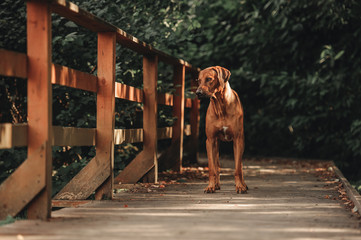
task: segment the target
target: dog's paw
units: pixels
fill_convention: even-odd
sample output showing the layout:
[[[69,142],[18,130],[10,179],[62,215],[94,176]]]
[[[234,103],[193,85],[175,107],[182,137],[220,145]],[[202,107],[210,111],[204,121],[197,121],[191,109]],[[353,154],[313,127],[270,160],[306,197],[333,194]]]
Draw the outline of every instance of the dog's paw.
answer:
[[[217,183],[215,186],[215,190],[220,190],[221,189],[220,184]]]
[[[213,185],[211,185],[207,186],[204,190],[204,193],[215,193],[216,189],[217,188]]]
[[[243,184],[245,185],[243,185],[239,183],[240,184],[236,184],[236,192],[239,193],[243,194],[247,193],[248,188],[247,185]]]

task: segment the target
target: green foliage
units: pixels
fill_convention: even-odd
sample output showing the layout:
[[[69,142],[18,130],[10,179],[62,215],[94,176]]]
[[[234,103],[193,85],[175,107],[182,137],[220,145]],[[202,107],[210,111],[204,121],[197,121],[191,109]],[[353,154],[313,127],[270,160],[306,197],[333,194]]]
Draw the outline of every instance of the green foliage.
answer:
[[[359,106],[360,98],[360,48],[358,43],[361,38],[361,31],[359,25],[361,9],[359,2],[353,0],[345,1],[328,0],[308,1],[265,0],[257,1],[233,1],[220,0],[216,1],[197,1],[191,8],[200,27],[194,30],[194,39],[182,47],[195,51],[184,51],[192,63],[204,67],[212,65],[221,65],[231,70],[232,74],[230,81],[232,87],[237,90],[244,105],[245,115],[246,153],[254,155],[276,155],[335,159],[344,169],[352,170],[355,176],[361,176],[360,167],[360,141],[361,137],[360,128],[361,114]]]
[[[27,148],[23,147],[25,148],[16,148],[0,150],[0,183],[4,181],[9,175],[13,173],[18,166],[26,159],[27,155]]]
[[[335,160],[356,179],[360,177],[361,141],[361,109],[358,105],[361,101],[360,67],[361,63],[360,49],[361,31],[359,27],[361,6],[357,0],[338,1],[334,0],[300,1],[274,0],[246,0],[150,1],[102,1],[88,0],[74,3],[159,49],[202,68],[214,65],[223,66],[231,70],[230,84],[240,95],[245,111],[246,155],[269,155],[326,158]],[[53,19],[53,62],[96,75],[96,35],[54,14]],[[53,88],[54,102],[54,125],[85,127],[95,127],[95,94],[57,86]],[[25,52],[26,44],[24,2],[4,0],[0,5],[0,31],[5,34],[0,36],[0,47]],[[13,81],[0,78],[0,100],[5,103],[2,107],[0,121],[14,121],[14,105],[24,120],[26,95],[26,90],[20,80]],[[118,82],[142,88],[142,56],[117,45],[116,76]],[[142,104],[116,100],[116,128],[142,127]],[[158,91],[171,93],[175,90],[172,81],[172,69],[160,63],[159,72]],[[170,126],[174,120],[170,108],[159,107],[158,126]],[[129,145],[127,150],[116,150],[116,165],[123,166],[137,150]],[[74,168],[79,168],[90,156],[84,147],[81,154],[82,158],[58,158],[67,166],[74,164]],[[204,128],[204,114],[207,103],[202,103],[201,129]],[[76,149],[70,148],[68,154],[75,157]],[[10,153],[2,151],[0,155],[2,163],[4,154]]]

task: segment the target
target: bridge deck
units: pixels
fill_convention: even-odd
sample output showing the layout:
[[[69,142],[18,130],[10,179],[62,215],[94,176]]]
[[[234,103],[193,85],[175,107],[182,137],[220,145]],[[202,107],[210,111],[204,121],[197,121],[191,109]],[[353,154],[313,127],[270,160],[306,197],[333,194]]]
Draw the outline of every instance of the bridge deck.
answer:
[[[214,194],[204,194],[203,189],[207,184],[198,173],[196,179],[181,178],[171,184],[161,184],[157,186],[134,186],[129,190],[120,189],[116,195],[116,199],[112,201],[93,201],[75,208],[63,208],[52,213],[53,218],[49,222],[33,221],[20,221],[0,227],[0,239],[185,239],[279,239],[361,239],[360,219],[343,205],[346,203],[339,198],[339,182],[330,171],[327,163],[310,163],[305,161],[299,162],[279,160],[247,160],[246,165],[246,181],[249,187],[248,194],[236,194],[234,190],[232,173],[231,169],[223,168],[221,182],[221,190]]]

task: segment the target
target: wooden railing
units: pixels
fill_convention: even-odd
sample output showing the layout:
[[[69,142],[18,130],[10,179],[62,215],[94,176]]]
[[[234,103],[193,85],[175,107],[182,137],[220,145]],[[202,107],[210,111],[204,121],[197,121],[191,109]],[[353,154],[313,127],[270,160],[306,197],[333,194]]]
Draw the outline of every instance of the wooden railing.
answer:
[[[186,99],[184,93],[186,72],[191,74],[193,79],[197,76],[199,69],[192,67],[189,63],[166,54],[139,40],[116,27],[79,8],[75,4],[61,0],[47,1],[33,0],[27,2],[27,54],[0,49],[0,75],[27,79],[28,122],[24,124],[0,124],[0,148],[9,148],[20,146],[28,146],[28,158],[0,185],[0,219],[9,215],[14,216],[27,206],[27,216],[31,219],[47,219],[51,216],[52,146],[96,146],[96,155],[53,199],[86,199],[95,192],[95,199],[112,198],[113,183],[135,183],[142,178],[153,182],[157,182],[157,140],[172,138],[172,144],[165,155],[175,170],[181,171],[183,151],[183,135],[190,135],[191,145],[196,149],[198,136],[199,104],[198,99]],[[98,63],[96,76],[51,63],[51,13],[56,13],[98,34]],[[93,92],[97,94],[96,129],[52,126],[52,83]],[[115,65],[116,43],[143,55],[143,90],[115,82]],[[115,98],[144,103],[143,120],[143,129],[115,129]],[[113,177],[114,159],[114,146],[124,142],[143,142],[143,149],[131,163],[117,176]],[[175,95],[157,93],[158,60],[174,66],[174,84],[176,91]],[[157,129],[157,104],[173,105],[173,112],[177,119],[173,127]],[[190,125],[184,126],[184,107],[191,108]],[[197,158],[197,150],[193,156]]]

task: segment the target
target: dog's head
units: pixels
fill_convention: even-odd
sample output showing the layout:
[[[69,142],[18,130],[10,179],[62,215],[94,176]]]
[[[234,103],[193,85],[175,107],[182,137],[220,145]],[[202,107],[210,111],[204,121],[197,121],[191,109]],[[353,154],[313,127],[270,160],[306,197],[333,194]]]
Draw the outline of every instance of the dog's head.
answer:
[[[225,84],[228,80],[229,79],[231,74],[230,71],[222,67],[218,66],[213,66],[200,71],[199,76],[197,80],[198,84],[199,85],[197,89],[196,94],[198,98],[211,98],[215,94],[224,90]]]

